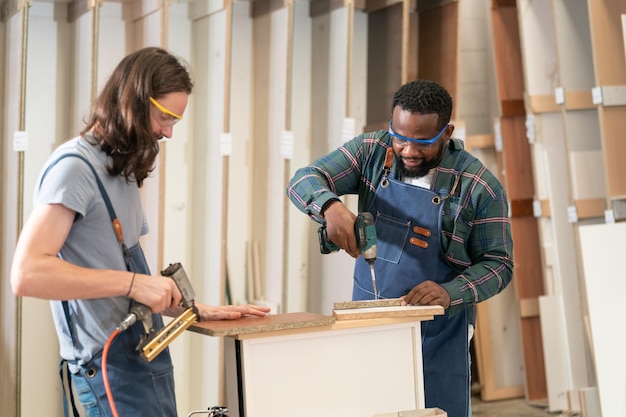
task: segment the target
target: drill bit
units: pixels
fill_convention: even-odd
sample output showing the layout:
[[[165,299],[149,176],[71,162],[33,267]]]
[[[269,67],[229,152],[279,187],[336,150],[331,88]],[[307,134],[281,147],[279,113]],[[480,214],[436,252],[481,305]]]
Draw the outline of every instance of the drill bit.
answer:
[[[378,294],[376,284],[376,280],[374,266],[374,262],[370,263],[370,269],[372,280],[373,289],[374,295],[374,299],[377,300],[378,298]]]

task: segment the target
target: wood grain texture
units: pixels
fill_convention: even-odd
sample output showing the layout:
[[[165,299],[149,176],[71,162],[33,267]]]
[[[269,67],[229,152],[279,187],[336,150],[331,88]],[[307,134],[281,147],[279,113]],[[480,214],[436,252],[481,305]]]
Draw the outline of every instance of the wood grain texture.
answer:
[[[427,79],[437,82],[448,90],[454,102],[458,102],[458,64],[459,60],[458,45],[458,2],[454,2],[420,12],[418,19],[419,40],[418,55],[418,78]],[[456,105],[450,118],[456,119]]]
[[[444,314],[444,310],[442,306],[393,306],[391,307],[382,307],[362,308],[338,310],[333,310],[333,315],[338,321],[345,320],[356,320],[378,318],[413,317],[431,317],[435,315],[440,315]]]
[[[338,302],[334,303],[334,310],[353,309],[361,308],[384,307],[397,306],[401,306],[402,299],[396,298],[394,299],[365,300],[359,301],[352,301]]]

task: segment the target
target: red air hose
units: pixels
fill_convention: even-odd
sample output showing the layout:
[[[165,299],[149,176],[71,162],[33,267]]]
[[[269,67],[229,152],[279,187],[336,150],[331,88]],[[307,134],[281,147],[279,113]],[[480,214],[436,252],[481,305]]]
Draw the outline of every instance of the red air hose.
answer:
[[[102,357],[102,372],[103,380],[107,397],[112,413],[114,417],[119,417],[113,398],[109,382],[107,368],[107,361],[108,351],[112,342],[115,338],[120,332],[119,328],[115,330],[109,337],[104,347]]]

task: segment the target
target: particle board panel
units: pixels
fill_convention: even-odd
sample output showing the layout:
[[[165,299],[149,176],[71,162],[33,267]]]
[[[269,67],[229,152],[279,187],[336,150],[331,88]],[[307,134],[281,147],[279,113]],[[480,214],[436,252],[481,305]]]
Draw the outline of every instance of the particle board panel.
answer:
[[[626,413],[624,401],[626,397],[626,358],[623,347],[626,343],[626,326],[616,325],[614,320],[616,309],[622,302],[623,295],[626,291],[626,282],[623,278],[621,262],[616,261],[623,257],[626,250],[626,223],[605,224],[581,226],[579,232],[586,293],[594,356],[595,368],[601,408],[603,417],[623,417]]]
[[[333,317],[337,320],[357,320],[368,319],[387,318],[426,317],[431,320],[434,315],[440,315],[444,314],[444,309],[440,306],[388,306],[386,307],[371,307],[363,308],[341,309],[333,311]]]
[[[336,322],[333,317],[326,316],[313,313],[301,312],[289,313],[270,315],[263,317],[245,317],[235,320],[204,321],[196,323],[189,327],[189,330],[201,334],[215,337],[232,336],[238,338],[242,335],[244,335],[302,329],[321,326],[320,328],[324,329]]]

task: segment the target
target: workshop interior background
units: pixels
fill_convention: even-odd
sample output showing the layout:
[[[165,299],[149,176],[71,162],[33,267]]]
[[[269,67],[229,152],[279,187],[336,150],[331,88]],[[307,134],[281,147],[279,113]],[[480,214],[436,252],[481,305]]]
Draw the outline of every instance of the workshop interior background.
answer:
[[[393,93],[402,83],[421,77],[442,83],[453,94],[455,134],[504,182],[510,201],[516,265],[514,281],[504,293],[479,306],[477,333],[472,346],[481,398],[486,401],[517,397],[546,403],[550,411],[573,414],[600,402],[603,417],[626,416],[626,328],[616,316],[626,285],[618,267],[625,251],[626,185],[626,63],[624,47],[625,0],[258,0],[254,1],[208,0],[184,1],[0,0],[0,64],[1,198],[0,375],[2,416],[62,416],[57,345],[47,301],[14,298],[9,285],[9,270],[17,236],[32,207],[32,192],[39,170],[52,149],[79,132],[90,103],[118,61],[128,53],[147,45],[163,46],[190,62],[195,85],[189,106],[171,141],[162,144],[158,166],[141,191],[151,230],[143,245],[153,272],[180,261],[193,281],[199,300],[208,304],[256,302],[270,305],[275,313],[306,311],[330,315],[333,302],[351,299],[352,259],[344,253],[322,256],[317,245],[316,225],[288,203],[284,189],[294,170],[362,132],[387,127]],[[185,334],[172,344],[180,414],[220,402],[224,397],[221,341]],[[345,203],[356,210],[356,199],[347,196]]]

